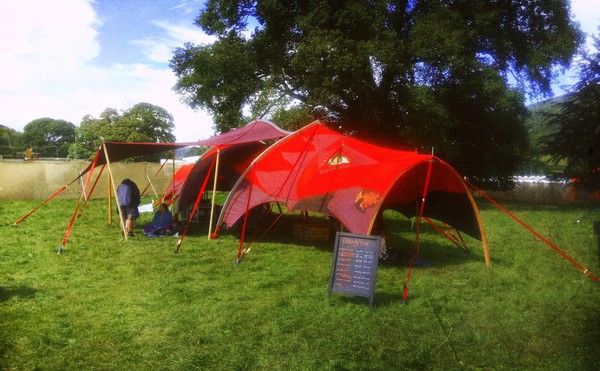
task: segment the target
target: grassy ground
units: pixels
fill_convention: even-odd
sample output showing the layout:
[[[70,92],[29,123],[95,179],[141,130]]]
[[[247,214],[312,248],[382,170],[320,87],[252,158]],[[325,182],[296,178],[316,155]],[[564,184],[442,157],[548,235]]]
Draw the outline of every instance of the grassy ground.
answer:
[[[413,250],[411,223],[392,213],[385,214],[393,231],[393,259],[379,266],[373,311],[365,298],[334,294],[330,302],[326,295],[331,266],[333,244],[313,244],[294,240],[285,224],[255,247],[239,266],[234,264],[239,239],[229,235],[209,242],[203,232],[187,237],[178,255],[173,254],[176,237],[149,239],[139,233],[127,242],[120,240],[118,225],[107,226],[105,204],[100,200],[92,201],[82,218],[78,220],[64,253],[56,255],[75,202],[56,199],[17,227],[9,226],[37,203],[20,201],[0,202],[2,249],[0,256],[0,369],[446,369],[596,369],[600,363],[600,286],[496,208],[481,205],[493,263],[486,268],[479,242],[469,239],[470,252],[465,254],[433,230],[424,225],[419,264],[413,271],[408,304],[402,305],[402,289],[407,273],[404,257]],[[592,218],[576,223],[586,209],[545,206],[509,205],[512,211],[598,276],[600,272],[597,241],[592,229]],[[149,222],[151,215],[144,214],[139,225]]]

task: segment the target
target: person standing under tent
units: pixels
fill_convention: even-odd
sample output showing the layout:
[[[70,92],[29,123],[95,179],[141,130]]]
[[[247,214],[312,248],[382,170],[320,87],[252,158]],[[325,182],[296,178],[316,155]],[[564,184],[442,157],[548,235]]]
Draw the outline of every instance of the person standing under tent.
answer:
[[[135,226],[135,222],[139,215],[138,207],[141,201],[139,188],[137,186],[134,182],[127,178],[123,180],[117,189],[117,195],[119,204],[121,208],[121,214],[125,219],[125,229],[129,236],[133,236],[133,231]]]

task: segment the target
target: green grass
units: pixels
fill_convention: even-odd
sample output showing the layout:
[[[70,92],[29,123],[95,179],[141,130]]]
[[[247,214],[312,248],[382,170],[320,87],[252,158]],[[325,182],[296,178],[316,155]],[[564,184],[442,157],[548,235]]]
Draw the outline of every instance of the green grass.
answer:
[[[415,266],[410,284],[409,303],[402,305],[402,290],[408,269],[402,257],[412,252],[414,236],[409,222],[392,213],[385,214],[393,234],[394,259],[379,265],[373,311],[369,310],[368,299],[334,294],[327,300],[333,244],[313,244],[294,240],[285,222],[263,241],[254,243],[252,252],[238,265],[234,264],[239,240],[231,234],[210,242],[202,232],[187,237],[178,255],[174,255],[176,237],[149,239],[139,233],[127,242],[120,239],[118,225],[107,226],[105,201],[93,200],[75,227],[63,254],[56,254],[74,206],[73,200],[55,200],[16,227],[10,225],[38,203],[22,201],[0,202],[2,245],[0,256],[0,369],[412,369],[597,369],[600,359],[600,286],[500,211],[480,202],[493,262],[486,268],[479,242],[469,239],[470,251],[467,255],[424,224],[420,256],[430,267]],[[509,209],[598,276],[600,272],[597,241],[592,229],[593,217],[575,224],[586,209],[548,206],[509,205]],[[140,227],[152,217],[144,213],[139,222]]]

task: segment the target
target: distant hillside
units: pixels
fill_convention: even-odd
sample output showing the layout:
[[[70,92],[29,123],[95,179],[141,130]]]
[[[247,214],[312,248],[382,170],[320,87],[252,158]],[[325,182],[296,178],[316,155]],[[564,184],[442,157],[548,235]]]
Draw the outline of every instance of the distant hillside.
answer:
[[[523,166],[520,172],[524,174],[550,175],[562,172],[563,167],[562,164],[555,165],[548,163],[548,156],[541,156],[541,148],[539,142],[539,138],[549,134],[556,130],[548,124],[549,115],[553,114],[558,112],[557,104],[562,102],[566,99],[567,95],[557,97],[533,104],[527,106],[530,114],[524,123],[529,135],[530,151],[529,158]]]
[[[524,124],[528,131],[530,136],[530,143],[532,148],[536,148],[539,146],[537,142],[540,137],[551,133],[554,130],[548,126],[548,115],[558,113],[558,108],[555,106],[565,100],[565,96],[560,96],[537,103],[532,104],[527,106],[530,116],[526,119]]]

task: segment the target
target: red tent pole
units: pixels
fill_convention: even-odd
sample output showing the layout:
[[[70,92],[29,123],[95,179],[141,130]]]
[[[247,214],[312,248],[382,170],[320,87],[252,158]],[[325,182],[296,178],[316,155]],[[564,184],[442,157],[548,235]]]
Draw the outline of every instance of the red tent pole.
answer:
[[[212,162],[210,167],[204,180],[201,188],[198,194],[192,211],[189,216],[188,221],[180,239],[178,240],[175,253],[178,253],[181,245],[187,233],[189,226],[194,215],[197,209],[199,203],[202,197],[209,178],[212,171],[215,165],[215,158]],[[209,233],[210,235],[210,230]]]
[[[64,191],[66,188],[79,178],[79,177],[72,182],[65,186],[64,186],[57,191],[51,196],[36,207],[27,214],[14,223],[15,226],[19,224],[48,202]]]
[[[51,196],[36,207],[27,214],[14,223],[15,226],[19,224],[27,218],[44,205],[60,194],[75,182],[83,176],[83,174],[81,174],[69,183],[61,188],[57,191]]]
[[[426,221],[439,232],[450,241],[463,250],[466,250],[466,247],[460,244],[460,241],[454,236],[452,234],[448,234],[447,232],[443,230],[430,219],[426,217],[422,218]]]
[[[71,218],[68,226],[60,246],[57,252],[57,254],[61,254],[61,253],[65,247],[73,227],[76,216],[79,209],[79,205],[81,204],[81,196],[75,208],[75,209]]]
[[[470,183],[465,180],[466,183],[481,195],[487,199],[493,204],[512,218],[524,227],[542,241],[562,256],[568,261],[575,266],[586,275],[588,276],[596,282],[600,283],[600,279],[587,269],[577,262],[572,258],[540,234],[517,217],[504,207],[494,200],[484,192]]]
[[[98,151],[91,165],[90,171],[88,173],[85,184],[83,188],[79,199],[73,214],[62,241],[60,246],[56,254],[60,254],[66,245],[69,237],[80,205],[83,198],[84,198],[85,192],[88,186],[94,169],[98,160],[100,151]],[[91,192],[90,195],[91,197]]]
[[[107,164],[103,164],[105,165],[102,165],[101,169],[96,179],[93,184],[88,197],[86,198],[84,203],[80,211],[78,218],[81,217],[81,216],[89,201],[102,174],[105,166]]]
[[[419,237],[421,220],[423,216],[424,209],[426,201],[426,197],[428,190],[431,175],[433,160],[433,156],[429,161],[428,168],[422,195],[422,201],[417,219],[415,245],[415,249],[411,257],[407,278],[405,282],[404,288],[403,299],[403,303],[406,303],[407,298],[408,294],[408,288],[409,282],[411,278],[414,260],[419,253],[420,245]]]

